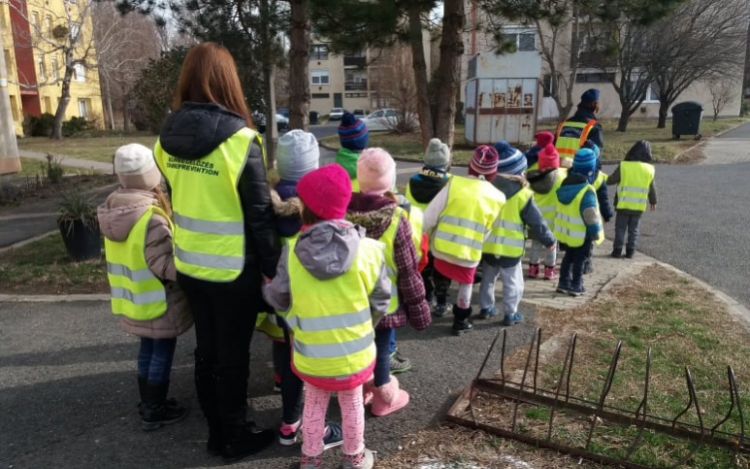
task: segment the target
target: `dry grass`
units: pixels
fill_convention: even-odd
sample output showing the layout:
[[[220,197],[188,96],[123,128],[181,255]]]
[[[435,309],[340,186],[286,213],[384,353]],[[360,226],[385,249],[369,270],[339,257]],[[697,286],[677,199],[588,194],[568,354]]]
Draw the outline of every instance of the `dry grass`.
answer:
[[[89,135],[66,138],[60,141],[54,140],[44,137],[34,137],[22,138],[18,140],[19,149],[37,152],[45,154],[50,153],[56,155],[61,155],[88,160],[104,162],[111,162],[116,149],[123,145],[133,143],[140,143],[152,149],[158,137],[145,132],[136,132],[127,134],[120,132],[93,132]]]
[[[709,429],[719,422],[730,408],[726,371],[726,364],[733,365],[740,386],[743,409],[750,409],[750,357],[746,352],[750,337],[746,328],[729,315],[712,293],[664,268],[655,265],[646,267],[641,273],[615,285],[599,299],[572,310],[542,310],[535,317],[544,332],[539,381],[541,387],[555,390],[571,333],[579,333],[571,382],[571,394],[596,401],[600,396],[614,346],[619,339],[624,343],[607,405],[635,410],[643,397],[647,348],[653,347],[648,413],[671,419],[687,406],[688,398],[684,375],[684,366],[689,366],[694,380],[704,422]],[[404,450],[382,467],[415,467],[415,463],[426,459],[448,461],[477,461],[488,467],[580,468],[578,459],[504,440],[483,433],[445,427],[405,438]],[[648,467],[663,468],[677,463],[694,448],[692,443],[647,430],[643,435],[643,443],[633,455],[633,460]],[[638,434],[637,428],[599,421],[590,448],[598,453],[621,458]],[[591,421],[589,417],[557,410],[553,432],[553,440],[581,447],[585,445]],[[750,459],[745,455],[736,456],[724,448],[704,446],[682,467],[721,469],[750,467]],[[513,403],[480,393],[474,401],[474,411],[477,421],[510,429],[514,408]],[[547,438],[549,408],[522,403],[518,408],[518,431],[530,436]],[[529,348],[523,347],[506,360],[506,377],[520,381],[519,371],[525,363]],[[721,430],[738,433],[740,428],[737,410]],[[694,408],[680,421],[697,424],[698,418]],[[508,460],[498,459],[506,455],[526,462],[529,466],[515,466]],[[463,415],[470,420],[467,409]],[[589,467],[601,467],[589,462]]]

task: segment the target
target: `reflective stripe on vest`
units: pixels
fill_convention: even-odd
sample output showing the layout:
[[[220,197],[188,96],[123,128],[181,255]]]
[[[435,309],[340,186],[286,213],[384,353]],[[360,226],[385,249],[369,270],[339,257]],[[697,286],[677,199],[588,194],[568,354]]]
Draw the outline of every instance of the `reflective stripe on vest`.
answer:
[[[399,305],[398,290],[397,286],[398,268],[395,261],[395,251],[394,246],[399,222],[401,217],[406,212],[402,209],[397,207],[395,211],[392,219],[388,227],[378,240],[385,245],[385,257],[386,269],[388,277],[391,282],[391,297],[388,309],[387,314],[395,313],[398,309]]]
[[[564,168],[559,168],[557,171],[556,179],[551,190],[547,194],[534,193],[534,199],[549,228],[552,230],[554,227],[555,216],[557,208],[557,191],[560,187],[567,176],[567,170]]]
[[[150,221],[154,214],[160,215],[171,225],[169,218],[164,211],[153,205],[143,214],[131,229],[126,240],[119,242],[113,241],[105,237],[105,253],[107,261],[108,280],[111,288],[111,307],[113,314],[122,315],[134,320],[147,321],[155,319],[163,315],[167,311],[166,291],[161,280],[154,275],[149,268],[145,255],[146,238]]]
[[[594,181],[592,185],[597,192],[602,186],[603,185],[605,185],[608,179],[608,175],[601,171],[600,170],[597,177]]]
[[[408,211],[405,210],[406,214],[411,230],[411,238],[416,250],[418,260],[422,258],[422,240],[424,217],[423,211],[419,208],[411,206]]]
[[[568,120],[562,123],[558,127],[556,137],[555,147],[561,158],[566,157],[572,157],[585,143],[591,130],[597,123],[596,119],[591,119],[588,123],[578,122]],[[566,133],[573,134],[569,137],[561,134]]]
[[[259,313],[257,317],[255,329],[266,334],[270,339],[278,341],[284,341],[285,338],[283,330],[278,323],[278,318],[275,314],[263,313]]]
[[[524,187],[507,200],[500,213],[500,217],[494,223],[489,236],[484,245],[483,250],[484,253],[511,258],[519,258],[523,256],[525,245],[525,237],[524,226],[521,213],[533,196],[533,192],[529,189]]]
[[[175,267],[180,273],[198,279],[216,282],[230,282],[237,278],[244,268],[245,260],[245,238],[244,217],[237,188],[239,179],[251,151],[255,148],[260,154],[252,157],[264,157],[261,139],[256,132],[248,128],[242,128],[207,156],[199,159],[184,159],[167,154],[158,141],[154,151],[155,158],[171,189],[175,228],[174,234],[175,254]]]
[[[559,242],[567,245],[572,248],[579,247],[583,245],[587,235],[587,228],[580,212],[581,203],[586,193],[590,191],[595,197],[595,191],[591,185],[586,185],[569,204],[563,204],[558,199],[554,230],[555,236]],[[595,240],[596,244],[600,244],[603,239],[603,233],[600,229],[599,238]],[[598,202],[596,202],[596,209],[598,213]]]
[[[291,241],[288,251],[288,269],[290,282],[291,308],[285,319],[293,334],[293,360],[296,371],[304,375],[325,378],[343,378],[362,371],[371,365],[375,359],[374,331],[369,304],[369,297],[375,286],[385,261],[384,244],[364,237],[361,242],[351,269],[338,277],[322,280],[309,273],[301,263],[294,252],[295,239]]]
[[[360,192],[360,187],[359,183],[357,179],[352,179],[351,182],[352,186],[352,190],[353,194],[355,191],[356,193]]]
[[[655,174],[655,170],[654,166],[646,163],[638,162],[627,162],[623,161],[620,165],[620,181],[617,187],[617,209],[640,211],[642,212],[646,210],[648,203],[648,196]]]
[[[481,259],[482,249],[486,235],[499,215],[504,203],[504,195],[488,182],[484,180],[464,177],[453,176],[448,183],[448,194],[446,206],[439,217],[436,227],[432,236],[432,247],[438,252],[466,261],[477,262]]]

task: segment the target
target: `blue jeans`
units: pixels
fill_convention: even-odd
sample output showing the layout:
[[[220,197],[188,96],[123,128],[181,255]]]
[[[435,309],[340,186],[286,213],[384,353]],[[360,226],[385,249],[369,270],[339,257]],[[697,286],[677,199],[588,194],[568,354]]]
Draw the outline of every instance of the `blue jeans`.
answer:
[[[376,329],[375,334],[375,341],[377,353],[376,358],[376,362],[374,372],[374,383],[377,388],[390,382],[390,354],[391,334],[394,329]]]
[[[146,378],[149,383],[154,384],[163,384],[169,381],[176,344],[176,338],[160,339],[141,338],[140,348],[137,361],[138,367],[138,375],[143,378]]]
[[[567,246],[560,270],[559,286],[577,289],[583,286],[583,274],[585,261],[591,249],[592,240],[587,237],[582,246],[574,248]]]

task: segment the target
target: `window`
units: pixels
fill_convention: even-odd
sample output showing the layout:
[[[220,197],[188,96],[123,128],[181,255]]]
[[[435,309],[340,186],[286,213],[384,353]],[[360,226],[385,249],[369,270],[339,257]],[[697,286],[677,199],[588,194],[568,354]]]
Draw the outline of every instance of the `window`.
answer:
[[[576,83],[607,83],[613,81],[615,77],[615,73],[602,73],[597,72],[593,73],[581,73],[577,74],[576,79]]]
[[[39,24],[39,15],[37,12],[33,12],[32,15],[31,20],[31,24],[33,27],[37,27]]]
[[[70,39],[74,42],[78,40],[78,38],[81,28],[81,23],[71,22],[70,25]]]
[[[86,80],[86,76],[85,67],[81,64],[76,64],[74,65],[75,75],[75,80],[79,82],[85,82]]]
[[[552,75],[548,74],[543,76],[543,97],[551,97],[556,94],[559,88],[560,76],[558,76],[553,79]]]
[[[51,114],[52,114],[52,109],[51,98],[49,97],[44,97],[44,102],[45,112]]]
[[[329,85],[329,70],[311,70],[310,75],[311,73],[311,83],[314,85]]]
[[[16,96],[11,95],[10,98],[10,104],[13,118],[14,122],[19,120],[17,100]]]
[[[643,103],[655,103],[659,102],[658,86],[652,83],[646,90],[646,95]]]
[[[328,93],[312,93],[311,95],[312,99],[330,99],[330,94]]]
[[[508,29],[503,31],[503,39],[511,45],[515,46],[515,52],[527,52],[536,50],[536,31],[525,29]]]
[[[353,71],[345,71],[345,90],[348,91],[367,90],[367,71],[362,71],[355,70]]]
[[[56,80],[59,79],[58,64],[58,62],[57,57],[52,56],[51,61],[51,72],[52,78]]]
[[[78,101],[79,113],[79,117],[86,118],[88,118],[88,104],[87,99],[79,99]]]
[[[37,59],[38,67],[38,71],[39,79],[42,80],[46,80],[46,73],[44,61],[43,57],[38,57]]]
[[[318,45],[312,45],[311,50],[310,59],[319,61],[324,60],[328,60],[328,46],[326,45],[316,44]]]
[[[52,20],[50,15],[45,16],[45,25],[44,25],[47,35],[51,37],[52,35]]]

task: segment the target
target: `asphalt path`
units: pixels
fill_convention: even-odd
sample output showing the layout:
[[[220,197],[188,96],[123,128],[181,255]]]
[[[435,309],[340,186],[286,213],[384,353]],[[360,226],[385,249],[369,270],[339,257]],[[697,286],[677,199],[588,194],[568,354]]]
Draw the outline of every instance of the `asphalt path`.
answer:
[[[7,468],[190,468],[219,466],[222,461],[205,453],[206,427],[197,404],[192,378],[194,339],[192,330],[178,340],[172,379],[172,394],[192,408],[185,422],[147,434],[139,429],[136,409],[137,393],[135,362],[138,346],[136,339],[121,332],[117,319],[110,314],[108,303],[7,304],[0,304],[0,384],[0,467]],[[438,320],[424,332],[418,333],[407,327],[398,331],[399,347],[414,362],[414,369],[400,377],[404,388],[411,393],[411,402],[405,409],[385,418],[366,417],[366,441],[368,446],[386,456],[404,443],[401,437],[440,421],[448,408],[477,372],[492,339],[500,328],[499,320],[478,323],[476,332],[459,337],[450,336],[450,318]],[[277,427],[281,413],[280,397],[272,392],[271,343],[261,334],[254,337],[251,349],[251,379],[252,415],[262,425]],[[244,468],[289,468],[298,460],[299,446],[289,449],[275,444],[272,449],[231,467]],[[530,321],[509,330],[509,349],[527,342],[532,332],[533,311],[526,309]],[[340,467],[339,453],[334,451],[327,457],[326,467]],[[495,355],[488,368],[489,373],[499,369],[499,357]],[[338,419],[338,404],[331,402],[331,417]]]

